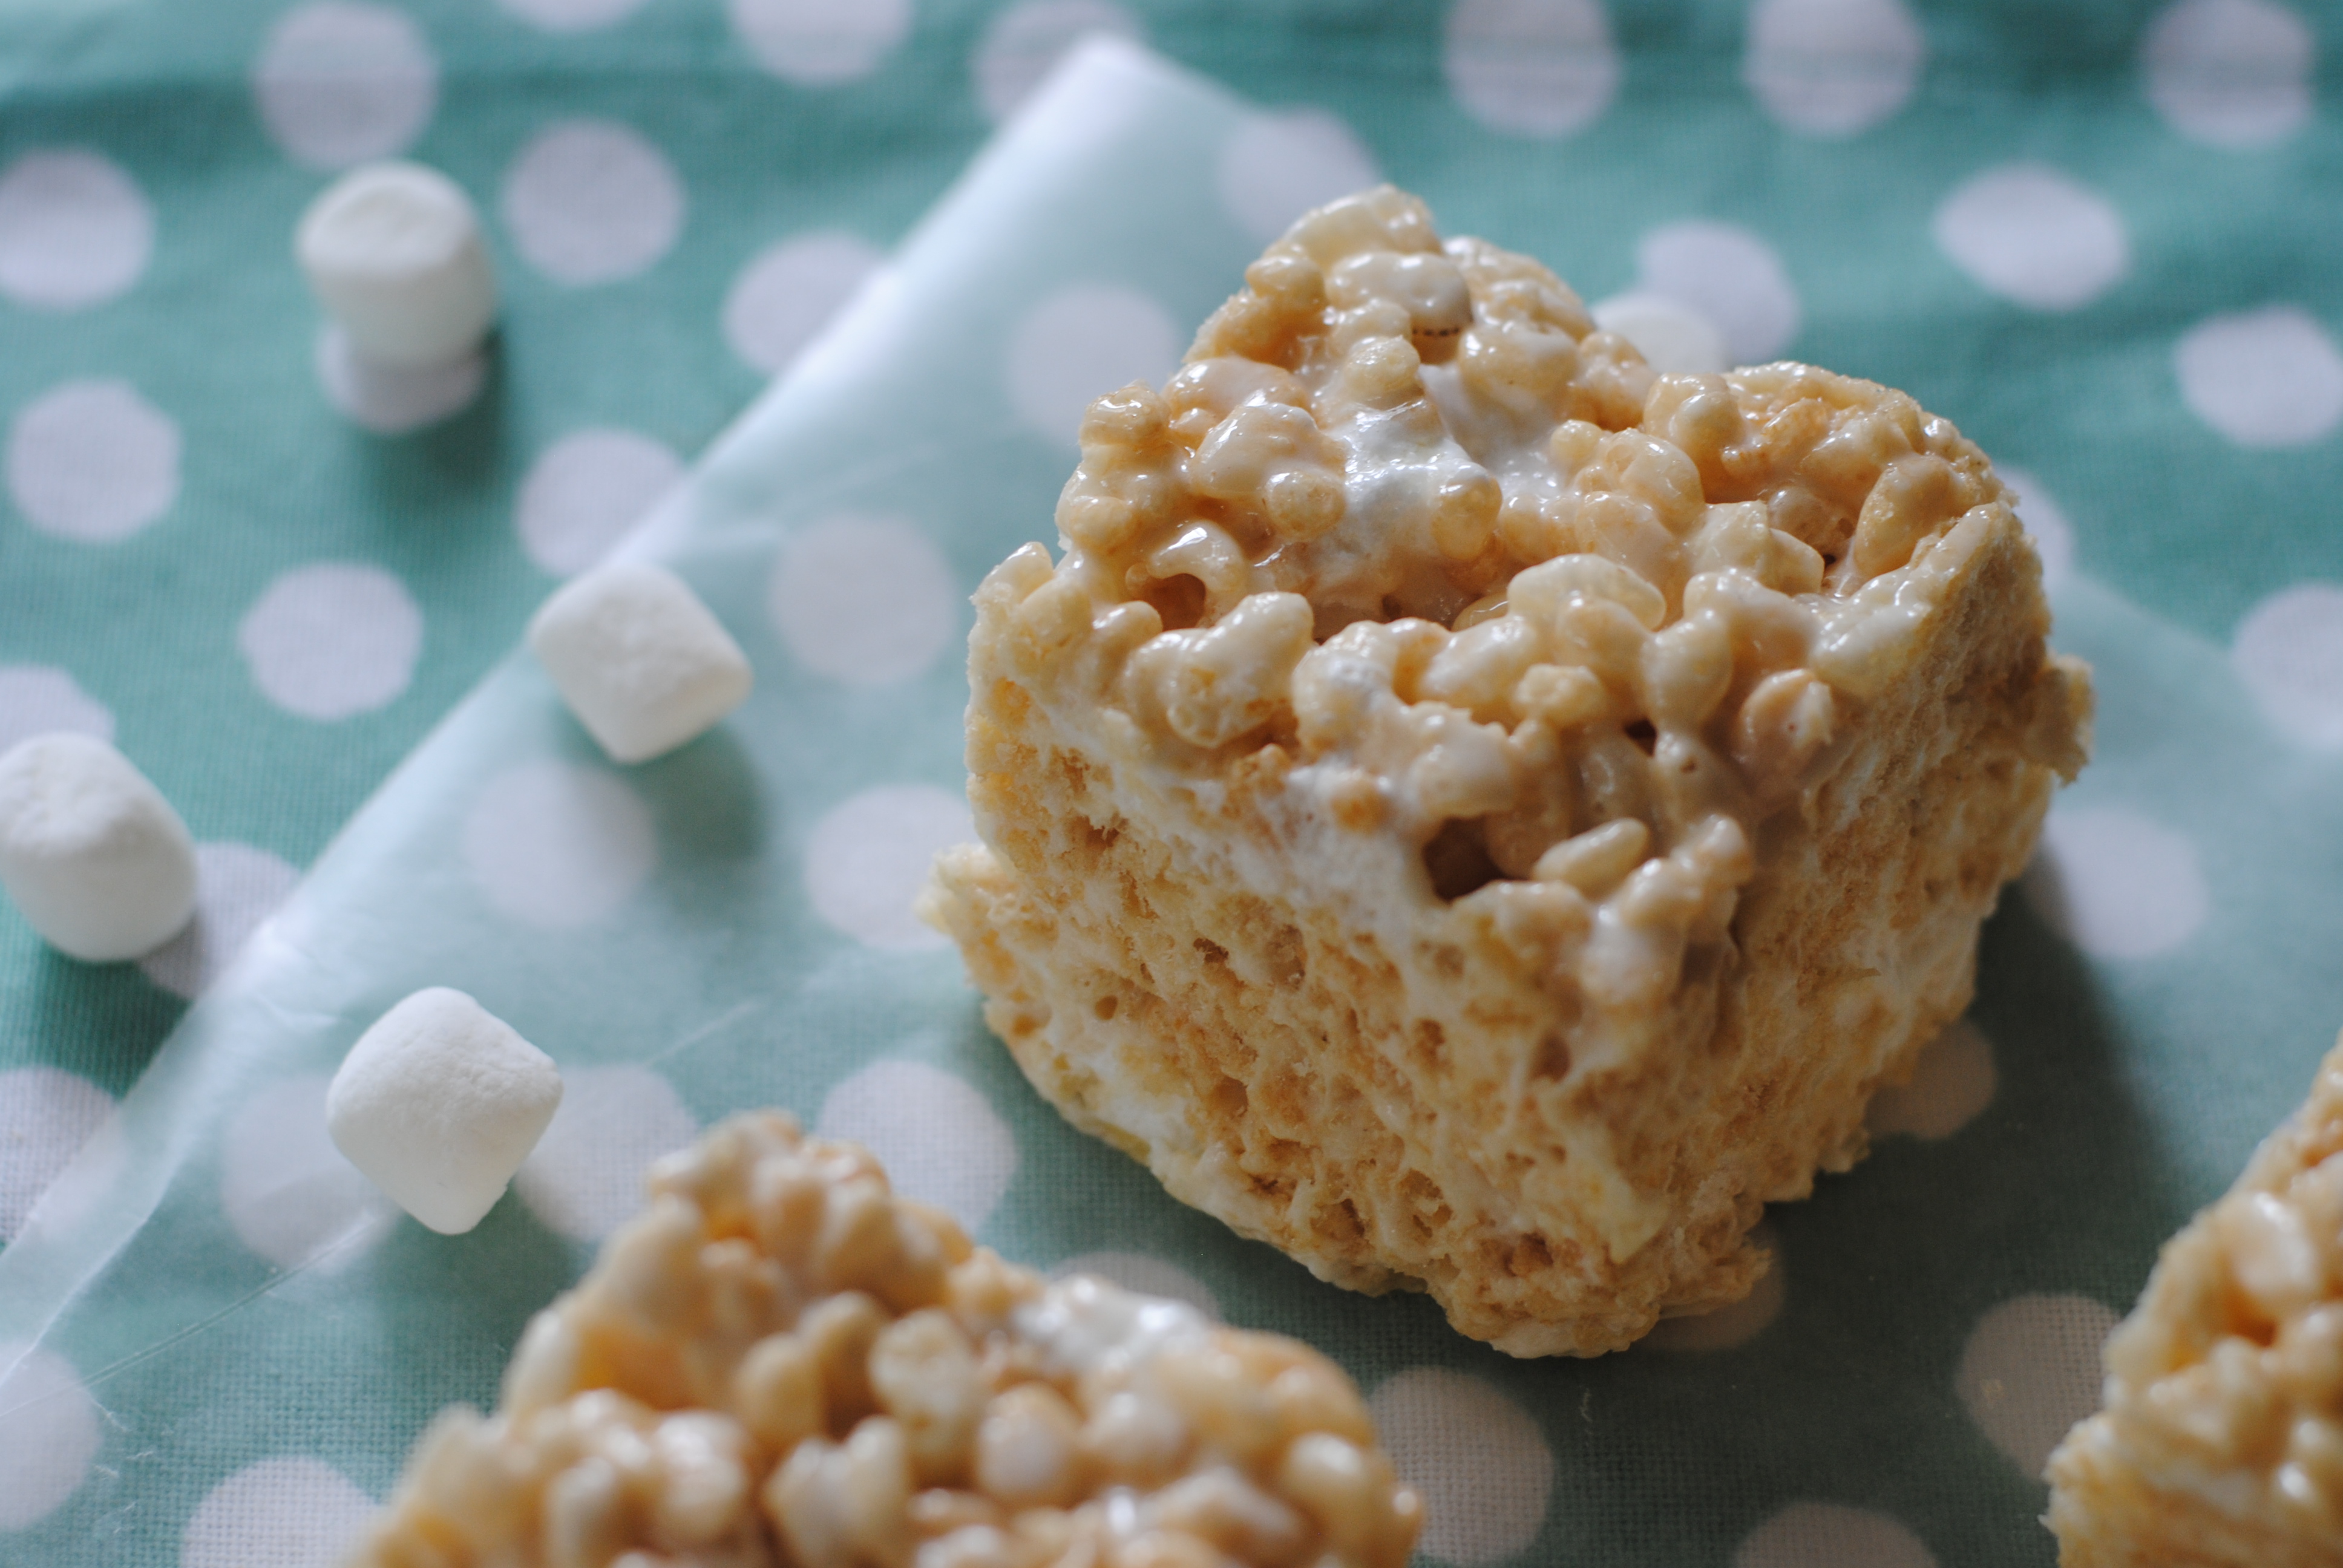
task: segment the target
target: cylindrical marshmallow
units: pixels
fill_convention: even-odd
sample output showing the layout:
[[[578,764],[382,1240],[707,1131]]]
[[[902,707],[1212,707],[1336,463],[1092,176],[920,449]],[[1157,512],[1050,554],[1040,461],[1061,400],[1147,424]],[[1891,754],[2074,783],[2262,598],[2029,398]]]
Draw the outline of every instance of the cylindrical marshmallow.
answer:
[[[573,711],[614,761],[639,762],[680,746],[714,725],[746,699],[751,688],[752,673],[744,653],[693,591],[669,570],[647,563],[621,560],[592,569],[558,590],[539,609],[528,628],[528,643]]]
[[[315,198],[298,224],[294,250],[311,288],[360,357],[384,364],[404,366],[440,365],[461,359],[477,347],[495,317],[496,285],[473,206],[462,189],[438,172],[409,162],[368,164],[345,175]]]
[[[1597,303],[1590,312],[1599,328],[1627,338],[1654,368],[1664,373],[1720,373],[1731,367],[1729,348],[1721,332],[1704,315],[1674,299],[1655,294],[1627,293]]]
[[[196,869],[193,843],[183,821],[156,787],[111,745],[84,734],[64,732],[32,737],[0,757],[0,884],[42,937],[65,954],[92,962],[136,958],[162,945],[186,925],[195,909]]]
[[[335,1144],[357,1169],[426,1227],[447,1235],[468,1231],[491,1210],[548,1124],[562,1099],[562,1082],[552,1060],[467,994],[445,987],[416,991],[382,1016],[355,1043],[328,1088],[326,1123]]]

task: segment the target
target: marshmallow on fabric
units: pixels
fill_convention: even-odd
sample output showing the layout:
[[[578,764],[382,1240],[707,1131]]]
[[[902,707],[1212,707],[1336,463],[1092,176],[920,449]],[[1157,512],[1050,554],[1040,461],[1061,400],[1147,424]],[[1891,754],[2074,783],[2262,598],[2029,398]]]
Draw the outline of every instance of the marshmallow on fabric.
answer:
[[[382,1016],[353,1046],[327,1091],[327,1125],[335,1144],[357,1170],[426,1227],[447,1235],[468,1231],[493,1207],[552,1119],[563,1094],[561,1080],[553,1060],[464,993],[445,987],[416,991]]]
[[[1600,329],[1627,338],[1654,369],[1665,373],[1717,374],[1732,367],[1729,350],[1722,332],[1703,314],[1674,299],[1651,293],[1627,293],[1594,304],[1590,313]]]
[[[528,641],[571,709],[608,755],[620,764],[644,760],[680,746],[709,729],[747,698],[753,679],[747,657],[684,581],[662,568],[633,560],[606,564],[574,579],[548,598],[530,622]]]
[[[154,785],[110,744],[81,733],[59,732],[28,738],[0,757],[0,882],[42,938],[67,956],[94,962],[136,958],[162,945],[187,924],[195,910],[196,869],[193,842],[181,819]]]
[[[344,176],[314,199],[297,226],[294,250],[312,289],[360,358],[387,366],[438,366],[464,359],[478,346],[495,315],[497,289],[474,207],[463,190],[442,174],[416,164],[394,161],[366,165]]]

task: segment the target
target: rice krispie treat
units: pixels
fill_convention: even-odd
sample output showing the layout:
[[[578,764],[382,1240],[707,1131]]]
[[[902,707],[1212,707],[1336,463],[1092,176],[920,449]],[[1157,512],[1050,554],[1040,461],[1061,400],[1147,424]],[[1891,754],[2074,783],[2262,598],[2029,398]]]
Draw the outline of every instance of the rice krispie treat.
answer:
[[[856,1145],[804,1139],[785,1115],[737,1116],[651,1171],[649,1208],[611,1238],[588,1278],[534,1320],[514,1354],[495,1414],[451,1408],[420,1439],[391,1501],[349,1558],[351,1568],[1403,1568],[1421,1522],[1421,1503],[1395,1481],[1356,1389],[1337,1367],[1296,1341],[1216,1326],[1186,1304],[1132,1294],[1087,1277],[1052,1283],[970,1244],[949,1215],[893,1195],[876,1161]]]
[[[2306,1104],[2259,1148],[2231,1191],[2166,1243],[2137,1309],[2106,1343],[2104,1411],[2077,1424],[2049,1460],[2050,1526],[2059,1538],[2062,1568],[2333,1568],[2343,1563],[2343,1041],[2323,1061]]]
[[[1715,376],[1655,375],[1542,266],[1471,238],[1441,243],[1422,204],[1388,187],[1309,214],[1257,261],[1161,392],[1135,384],[1095,403],[1057,514],[1062,558],[1027,545],[985,579],[970,645],[970,795],[982,841],[943,855],[922,908],[960,943],[992,1023],[1034,1084],[1072,1121],[1145,1161],[1172,1192],[1348,1287],[1429,1290],[1461,1331],[1522,1355],[1616,1350],[1654,1324],[1744,1296],[1766,1263],[1743,1239],[1765,1201],[1799,1197],[1864,1153],[1863,1108],[1970,999],[1977,927],[2029,853],[2054,784],[2083,762],[2090,692],[2081,666],[2048,655],[2038,562],[1982,453],[1899,392],[1792,363]]]

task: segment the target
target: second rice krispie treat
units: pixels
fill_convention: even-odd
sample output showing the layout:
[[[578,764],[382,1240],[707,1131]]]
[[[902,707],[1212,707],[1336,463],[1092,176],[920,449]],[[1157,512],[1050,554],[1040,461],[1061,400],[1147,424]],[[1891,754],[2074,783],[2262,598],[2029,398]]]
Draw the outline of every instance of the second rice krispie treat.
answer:
[[[2047,1522],[2059,1538],[2062,1568],[2334,1568],[2343,1562],[2343,1040],[2324,1060],[2306,1103],[2258,1149],[2230,1191],[2166,1243],[2137,1309],[2105,1345],[2105,1410],[2077,1425],[2048,1462],[2053,1492]]]
[[[2083,763],[2090,690],[2082,667],[2047,653],[2039,563],[1983,454],[1903,393],[1794,363],[1714,375],[1656,375],[1543,266],[1472,238],[1442,242],[1422,204],[1388,187],[1312,212],[1268,249],[1161,391],[1134,384],[1095,403],[1057,514],[1061,556],[1028,545],[985,579],[970,645],[970,797],[982,841],[943,855],[923,908],[959,941],[994,1027],[1036,1086],[1072,1121],[1145,1161],[1172,1192],[1348,1287],[1430,1291],[1461,1331],[1517,1354],[1596,1353],[1745,1294],[1766,1263],[1743,1239],[1765,1202],[1797,1197],[1865,1152],[1864,1107],[1970,999],[1977,928],[2029,854],[2056,780]]]
[[[390,1501],[347,1558],[347,1568],[1403,1568],[1423,1518],[1420,1500],[1396,1482],[1357,1390],[1342,1370],[1295,1340],[1218,1326],[1184,1303],[1138,1295],[1083,1276],[1052,1283],[970,1242],[949,1215],[894,1195],[876,1161],[858,1145],[805,1139],[785,1115],[737,1116],[652,1168],[649,1207],[611,1238],[587,1279],[535,1319],[517,1349],[494,1413],[451,1408],[423,1434]]]

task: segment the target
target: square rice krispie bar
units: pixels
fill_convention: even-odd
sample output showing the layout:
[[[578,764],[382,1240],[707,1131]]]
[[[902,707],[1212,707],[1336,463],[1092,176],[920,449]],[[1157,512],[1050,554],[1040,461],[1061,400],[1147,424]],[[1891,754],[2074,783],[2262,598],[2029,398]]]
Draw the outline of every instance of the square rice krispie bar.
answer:
[[[2306,1103],[2260,1147],[2229,1192],[2167,1242],[2137,1308],[2106,1344],[2104,1411],[2077,1424],[2048,1462],[2053,1492],[2047,1522],[2059,1539],[2062,1568],[2331,1568],[2343,1563],[2343,1041],[2323,1061]]]
[[[1970,998],[1977,927],[2028,856],[2055,781],[2083,763],[2090,691],[2081,666],[2049,655],[2038,562],[1982,453],[1902,393],[1794,363],[1713,376],[1656,375],[1543,266],[1472,238],[1442,242],[1422,204],[1388,187],[1309,214],[1257,261],[1161,392],[1135,384],[1095,403],[1057,514],[1062,558],[1028,545],[984,581],[970,648],[970,795],[982,841],[943,855],[923,907],[960,943],[994,1027],[1035,1085],[1072,1121],[1145,1161],[1171,1191],[1352,1289],[1430,1291],[1460,1330],[1517,1354],[1596,1353],[1746,1293],[1766,1262],[1743,1238],[1766,1201],[1795,1198],[1864,1153],[1864,1106]]]

